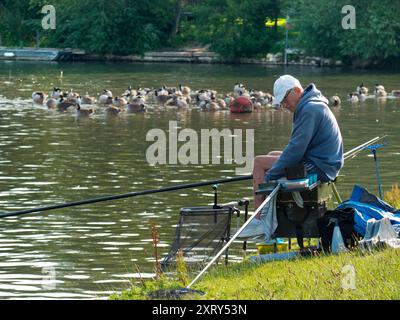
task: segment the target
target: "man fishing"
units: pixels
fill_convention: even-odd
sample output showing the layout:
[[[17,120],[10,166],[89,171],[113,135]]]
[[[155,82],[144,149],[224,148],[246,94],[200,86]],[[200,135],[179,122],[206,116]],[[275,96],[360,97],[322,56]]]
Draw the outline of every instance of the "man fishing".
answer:
[[[299,80],[290,75],[285,75],[277,79],[274,85],[274,107],[281,107],[287,109],[294,114],[292,131],[290,140],[283,152],[275,151],[265,155],[257,156],[254,161],[253,174],[253,182],[255,209],[259,208],[266,196],[254,194],[260,183],[276,180],[285,175],[284,169],[303,163],[309,174],[317,174],[318,180],[326,182],[335,180],[344,163],[343,154],[343,145],[341,133],[335,117],[328,106],[328,101],[317,88],[314,84],[310,84],[305,90],[301,85]],[[260,222],[261,211],[256,217],[240,235],[240,237],[249,237],[263,234],[263,228]]]

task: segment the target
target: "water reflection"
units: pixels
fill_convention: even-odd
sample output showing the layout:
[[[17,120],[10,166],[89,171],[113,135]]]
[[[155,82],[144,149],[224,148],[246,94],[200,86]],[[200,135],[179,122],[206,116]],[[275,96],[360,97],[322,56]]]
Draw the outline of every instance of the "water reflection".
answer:
[[[274,110],[243,115],[235,115],[228,112],[204,113],[194,110],[184,112],[152,110],[147,114],[108,118],[101,110],[91,119],[76,122],[73,112],[62,114],[33,105],[29,98],[32,90],[46,90],[62,83],[56,78],[62,68],[65,75],[62,87],[97,95],[105,86],[116,92],[123,91],[128,83],[151,87],[163,84],[188,83],[194,88],[208,87],[230,92],[232,84],[239,80],[253,87],[270,91],[275,75],[284,70],[261,67],[154,65],[107,65],[98,64],[78,65],[47,64],[45,75],[41,64],[16,63],[7,65],[0,64],[0,139],[0,212],[26,209],[31,207],[150,189],[173,185],[235,176],[235,165],[186,165],[148,166],[145,155],[149,143],[144,140],[149,129],[158,128],[167,131],[170,120],[178,121],[178,128],[192,128],[198,132],[203,128],[255,129],[255,154],[261,154],[280,149],[286,144],[291,128],[291,114]],[[129,285],[129,281],[138,277],[138,267],[142,278],[152,277],[154,260],[151,236],[151,224],[156,222],[160,239],[159,252],[165,254],[174,235],[179,209],[186,206],[205,205],[214,202],[211,186],[189,190],[152,195],[53,211],[0,220],[0,297],[5,299],[30,298],[102,298]],[[343,104],[342,108],[334,110],[344,136],[346,150],[378,135],[389,134],[388,145],[379,151],[384,190],[388,190],[393,183],[399,182],[399,142],[397,138],[400,101],[387,99],[386,102],[367,101],[361,105]],[[373,192],[377,192],[374,162],[367,151],[347,163],[341,173],[339,189],[344,199],[349,195],[354,183],[365,185]],[[328,96],[340,92],[350,92],[365,73],[346,74],[335,71],[324,72],[318,69],[292,69],[306,82],[314,81]],[[219,202],[227,202],[245,197],[251,198],[251,187],[247,181],[220,186]],[[398,76],[393,74],[377,74],[374,81],[387,84],[390,90],[397,85]],[[231,257],[232,261],[241,259],[240,244],[236,244]]]

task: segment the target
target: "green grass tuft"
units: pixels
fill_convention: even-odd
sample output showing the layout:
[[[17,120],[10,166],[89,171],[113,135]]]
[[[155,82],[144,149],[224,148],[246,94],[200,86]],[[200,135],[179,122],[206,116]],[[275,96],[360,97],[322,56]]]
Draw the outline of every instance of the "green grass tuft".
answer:
[[[395,208],[399,209],[400,207],[400,188],[397,184],[391,187],[393,188],[389,191],[385,193],[385,201]]]

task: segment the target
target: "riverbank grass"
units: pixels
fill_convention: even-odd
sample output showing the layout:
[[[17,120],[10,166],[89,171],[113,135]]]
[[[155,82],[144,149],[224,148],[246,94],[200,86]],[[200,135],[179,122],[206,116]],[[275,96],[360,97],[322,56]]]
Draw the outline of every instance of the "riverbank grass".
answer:
[[[400,299],[400,288],[398,284],[400,280],[400,251],[393,249],[385,249],[368,252],[355,251],[337,255],[324,255],[297,259],[290,261],[278,261],[259,264],[248,262],[227,266],[218,266],[191,288],[205,292],[205,296],[183,296],[184,299],[209,299],[232,300],[249,299],[253,300],[298,299],[326,299],[331,300],[354,299]],[[109,299],[149,299],[148,294],[159,289],[176,288],[183,287],[181,282],[171,280],[164,276],[161,281],[148,281],[145,288],[143,285],[135,286],[119,294],[112,295]]]
[[[400,208],[400,187],[398,184],[394,184],[396,185],[393,185],[391,190],[385,193],[385,201],[395,208]]]

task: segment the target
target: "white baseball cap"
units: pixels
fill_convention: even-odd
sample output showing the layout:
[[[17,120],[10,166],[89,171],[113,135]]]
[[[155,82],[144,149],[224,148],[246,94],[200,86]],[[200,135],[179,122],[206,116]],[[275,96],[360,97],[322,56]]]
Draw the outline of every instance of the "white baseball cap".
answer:
[[[274,94],[273,106],[279,106],[282,102],[285,97],[286,93],[290,90],[296,87],[302,88],[301,84],[300,84],[299,80],[290,75],[283,75],[276,80],[273,88]]]

